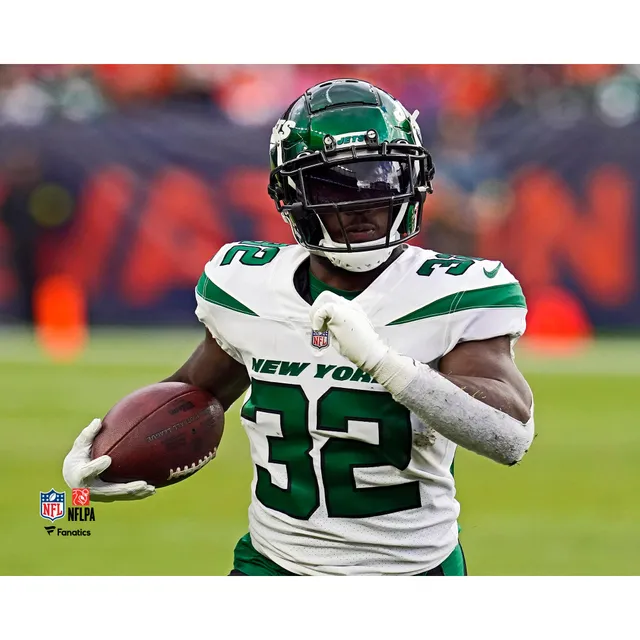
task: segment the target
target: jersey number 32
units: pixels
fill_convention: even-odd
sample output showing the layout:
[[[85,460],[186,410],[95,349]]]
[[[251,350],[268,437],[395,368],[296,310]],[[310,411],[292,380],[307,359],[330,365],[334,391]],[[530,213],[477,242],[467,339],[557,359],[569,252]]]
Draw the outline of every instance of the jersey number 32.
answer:
[[[421,507],[419,483],[415,481],[375,487],[357,487],[354,475],[354,469],[390,466],[403,470],[411,461],[412,433],[409,411],[394,401],[390,394],[365,390],[331,388],[317,401],[317,430],[324,435],[346,434],[352,421],[374,424],[378,430],[378,444],[337,437],[329,438],[320,448],[320,466],[325,500],[328,516],[338,518],[359,518],[376,516]],[[310,403],[301,386],[253,380],[251,395],[242,408],[241,416],[260,427],[260,414],[276,414],[282,436],[268,436],[269,462],[285,465],[287,473],[287,488],[273,484],[270,471],[257,465],[256,497],[266,507],[303,520],[310,518],[320,505],[320,488],[311,454],[315,442],[309,430]]]

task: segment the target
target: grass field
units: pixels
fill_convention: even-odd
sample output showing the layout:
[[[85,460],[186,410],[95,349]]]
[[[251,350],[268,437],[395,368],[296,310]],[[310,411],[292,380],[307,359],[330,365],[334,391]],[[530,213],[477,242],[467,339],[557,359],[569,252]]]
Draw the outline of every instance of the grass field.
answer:
[[[196,345],[200,334],[186,331],[97,331],[82,359],[72,364],[55,364],[45,359],[26,334],[0,331],[0,384],[2,403],[0,465],[0,575],[223,575],[229,572],[235,541],[245,533],[251,471],[247,439],[239,423],[237,406],[228,412],[224,439],[216,460],[186,482],[161,490],[153,498],[140,502],[96,505],[96,523],[81,525],[92,530],[91,538],[48,537],[39,513],[39,491],[65,489],[60,466],[77,433],[94,417],[103,415],[122,395],[171,374]],[[638,392],[640,388],[640,343],[629,340],[600,341],[580,357],[554,359],[537,357],[523,350],[517,358],[535,393],[538,436],[521,466],[505,468],[460,449],[456,459],[456,476],[461,506],[461,536],[471,575],[639,575],[640,571],[640,417]]]

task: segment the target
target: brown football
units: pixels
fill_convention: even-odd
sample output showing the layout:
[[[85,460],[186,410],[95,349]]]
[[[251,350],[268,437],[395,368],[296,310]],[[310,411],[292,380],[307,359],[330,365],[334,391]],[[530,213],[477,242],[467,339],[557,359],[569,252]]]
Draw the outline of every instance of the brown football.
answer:
[[[224,429],[224,410],[216,398],[200,388],[177,382],[163,382],[142,388],[125,397],[109,410],[102,422],[102,428],[95,439],[92,448],[92,459],[106,454],[112,458],[112,463],[99,477],[106,482],[127,482],[143,480],[158,488],[173,484],[191,476],[215,457]]]

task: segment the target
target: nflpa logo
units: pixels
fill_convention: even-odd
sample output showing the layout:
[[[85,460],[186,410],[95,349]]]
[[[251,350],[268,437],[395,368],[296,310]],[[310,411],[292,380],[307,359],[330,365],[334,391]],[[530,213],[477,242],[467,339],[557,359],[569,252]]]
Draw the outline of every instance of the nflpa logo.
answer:
[[[72,506],[88,506],[90,503],[90,488],[73,488],[72,491]]]

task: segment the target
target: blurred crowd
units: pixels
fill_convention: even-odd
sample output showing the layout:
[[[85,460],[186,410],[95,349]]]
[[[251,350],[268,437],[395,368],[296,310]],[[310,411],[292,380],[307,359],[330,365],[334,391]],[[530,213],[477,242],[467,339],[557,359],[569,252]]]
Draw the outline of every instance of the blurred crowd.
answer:
[[[611,126],[625,126],[640,117],[640,65],[129,65],[0,65],[0,127],[29,128],[59,119],[86,123],[114,112],[152,105],[173,105],[184,109],[192,104],[211,111],[212,117],[225,118],[239,126],[270,126],[307,87],[334,77],[353,77],[367,80],[391,93],[411,110],[419,106],[423,135],[436,160],[438,195],[429,210],[430,235],[445,252],[473,254],[477,223],[498,223],[510,213],[509,184],[499,158],[484,150],[478,131],[487,119],[515,117],[526,109],[552,129],[567,127],[583,117],[596,116]]]
[[[524,109],[535,109],[557,126],[589,113],[596,113],[611,125],[624,125],[640,117],[640,65],[5,65],[0,67],[0,125],[33,126],[49,119],[58,117],[74,120],[90,120],[111,111],[145,103],[196,102],[208,105],[240,125],[265,125],[276,119],[293,99],[309,86],[333,77],[354,77],[367,80],[384,88],[404,103],[422,105],[423,118],[439,120],[441,116],[473,117],[480,119]]]

